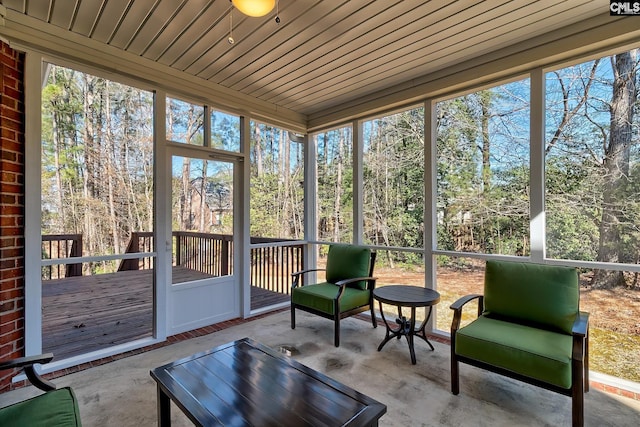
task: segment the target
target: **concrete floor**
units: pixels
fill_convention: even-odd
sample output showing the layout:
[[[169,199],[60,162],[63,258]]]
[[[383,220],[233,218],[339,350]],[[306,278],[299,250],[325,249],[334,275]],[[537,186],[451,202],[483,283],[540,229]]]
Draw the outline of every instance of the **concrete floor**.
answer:
[[[333,378],[387,405],[387,413],[379,420],[382,426],[571,426],[571,403],[569,398],[465,365],[461,365],[461,392],[457,397],[450,394],[449,346],[434,342],[435,351],[430,351],[426,343],[416,340],[417,365],[411,365],[406,341],[391,340],[380,353],[376,349],[384,336],[384,327],[373,329],[370,323],[354,318],[345,319],[342,324],[342,341],[340,349],[333,347],[332,321],[298,312],[296,330],[290,330],[289,313],[285,311],[204,336],[185,341],[55,379],[57,386],[72,386],[77,396],[84,426],[144,427],[157,425],[156,387],[148,372],[153,368],[204,350],[244,337],[250,337],[272,348],[286,347],[294,349],[292,355],[296,360]],[[592,389],[585,397],[585,426],[639,426],[640,402]],[[31,386],[0,395],[0,407],[38,393]],[[193,424],[172,404],[173,426],[189,426]]]

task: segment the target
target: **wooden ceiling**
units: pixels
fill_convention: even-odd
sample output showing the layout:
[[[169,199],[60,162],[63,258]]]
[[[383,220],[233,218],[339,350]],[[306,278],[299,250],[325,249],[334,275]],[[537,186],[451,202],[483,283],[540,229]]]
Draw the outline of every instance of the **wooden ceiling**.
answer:
[[[250,18],[233,9],[229,0],[0,0],[6,9],[62,30],[192,76],[241,94],[245,97],[308,117],[325,114],[361,99],[379,97],[461,63],[481,58],[518,44],[596,17],[608,16],[609,1],[603,0],[537,0],[439,1],[407,0],[279,0],[279,24],[275,22],[276,10],[262,18]],[[232,19],[234,44],[228,42]]]

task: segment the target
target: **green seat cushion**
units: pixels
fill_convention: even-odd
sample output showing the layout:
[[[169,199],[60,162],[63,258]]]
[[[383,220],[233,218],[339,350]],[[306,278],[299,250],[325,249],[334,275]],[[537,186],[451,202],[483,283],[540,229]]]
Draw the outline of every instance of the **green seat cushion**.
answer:
[[[324,283],[316,284],[293,288],[291,299],[292,303],[315,309],[330,315],[334,315],[334,301],[339,291],[339,287],[331,283]],[[344,293],[340,301],[340,312],[344,312],[359,307],[369,304],[369,297],[370,291],[356,288],[345,287]]]
[[[27,400],[0,409],[0,426],[7,427],[36,427],[81,426],[79,411],[77,400],[71,388],[66,387],[47,392]]]
[[[326,282],[335,283],[341,280],[362,277],[368,277],[370,274],[370,266],[371,252],[369,248],[351,245],[331,245],[327,256],[326,275]],[[366,281],[351,283],[347,286],[366,289],[367,283]]]
[[[466,357],[506,369],[513,372],[567,389],[571,388],[571,364],[572,336],[557,332],[535,328],[520,324],[480,316],[468,325],[457,331],[455,343],[455,351],[457,355]]]
[[[527,323],[570,334],[575,319],[579,311],[579,289],[577,269],[569,267],[494,260],[486,262],[484,298],[484,314],[490,317],[508,319],[513,319],[520,323]]]

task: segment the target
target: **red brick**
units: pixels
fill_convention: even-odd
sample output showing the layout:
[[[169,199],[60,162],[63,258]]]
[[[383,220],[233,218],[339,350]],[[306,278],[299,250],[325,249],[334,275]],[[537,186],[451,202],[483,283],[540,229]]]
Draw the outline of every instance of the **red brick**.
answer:
[[[7,322],[14,321],[21,317],[22,313],[19,311],[12,311],[14,312],[3,313],[3,322]]]
[[[6,97],[15,101],[19,100],[21,95],[16,86],[17,86],[15,79],[9,79],[5,78],[5,82],[4,93],[5,97]],[[16,108],[13,109],[20,114],[19,110]],[[11,83],[15,83],[10,85],[5,84],[8,82]]]
[[[14,300],[1,300],[0,303],[0,312],[5,313],[16,310],[16,301]]]
[[[15,162],[3,161],[4,162],[0,162],[0,169],[6,172],[10,172],[14,173],[18,175],[24,175],[23,172],[23,165],[21,165]]]
[[[0,174],[0,179],[2,183],[16,183],[17,181],[17,174],[13,172],[3,170]]]
[[[15,227],[18,225],[17,222],[17,218],[14,216],[0,216],[0,226],[5,227]]]
[[[9,154],[11,158],[7,160],[18,162],[21,151],[23,144],[18,141],[5,140],[3,143],[3,147],[5,151]]]
[[[17,199],[16,198],[14,195],[2,194],[0,194],[0,203],[5,204],[16,204]]]
[[[4,290],[0,293],[0,300],[11,300],[18,299],[23,297],[23,290],[16,287],[10,289]]]
[[[10,248],[12,249],[0,250],[0,257],[3,258],[13,258],[21,256],[23,252],[22,248]]]
[[[23,335],[23,331],[17,330],[15,330],[9,333],[0,335],[0,339],[4,341],[11,342],[17,342]]]
[[[17,326],[17,321],[12,321],[14,322],[5,322],[1,324],[0,325],[0,336],[12,331],[22,329]]]
[[[0,62],[8,67],[15,68],[17,64],[16,60],[13,56],[4,54],[0,59]]]
[[[3,193],[19,194],[21,194],[23,190],[22,185],[15,183],[7,183],[3,182],[0,186]]]
[[[0,240],[0,248],[13,247],[17,245],[17,239],[13,237],[5,237],[3,236]]]
[[[0,215],[12,215],[17,216],[21,218],[23,218],[23,207],[19,205],[2,205],[4,206],[0,206]]]
[[[16,227],[7,227],[2,229],[1,235],[4,237],[5,236],[16,236],[21,235],[24,231]],[[0,199],[4,199],[4,194],[2,198],[1,196]]]
[[[11,120],[7,118],[3,118],[3,124],[2,126],[6,128],[12,129],[18,132],[22,132],[22,120]]]
[[[3,128],[0,129],[1,134],[0,132],[1,137],[6,139],[15,141],[17,136],[17,133],[13,130],[7,129],[3,127]]]

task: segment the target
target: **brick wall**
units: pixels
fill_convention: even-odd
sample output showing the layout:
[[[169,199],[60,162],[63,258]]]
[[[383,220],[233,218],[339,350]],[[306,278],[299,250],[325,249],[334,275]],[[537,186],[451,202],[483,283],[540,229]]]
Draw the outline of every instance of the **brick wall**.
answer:
[[[11,49],[7,44],[0,42],[0,145],[1,152],[0,161],[0,360],[24,356],[24,118],[23,75],[24,55]],[[0,370],[0,393],[9,389],[14,372]]]

